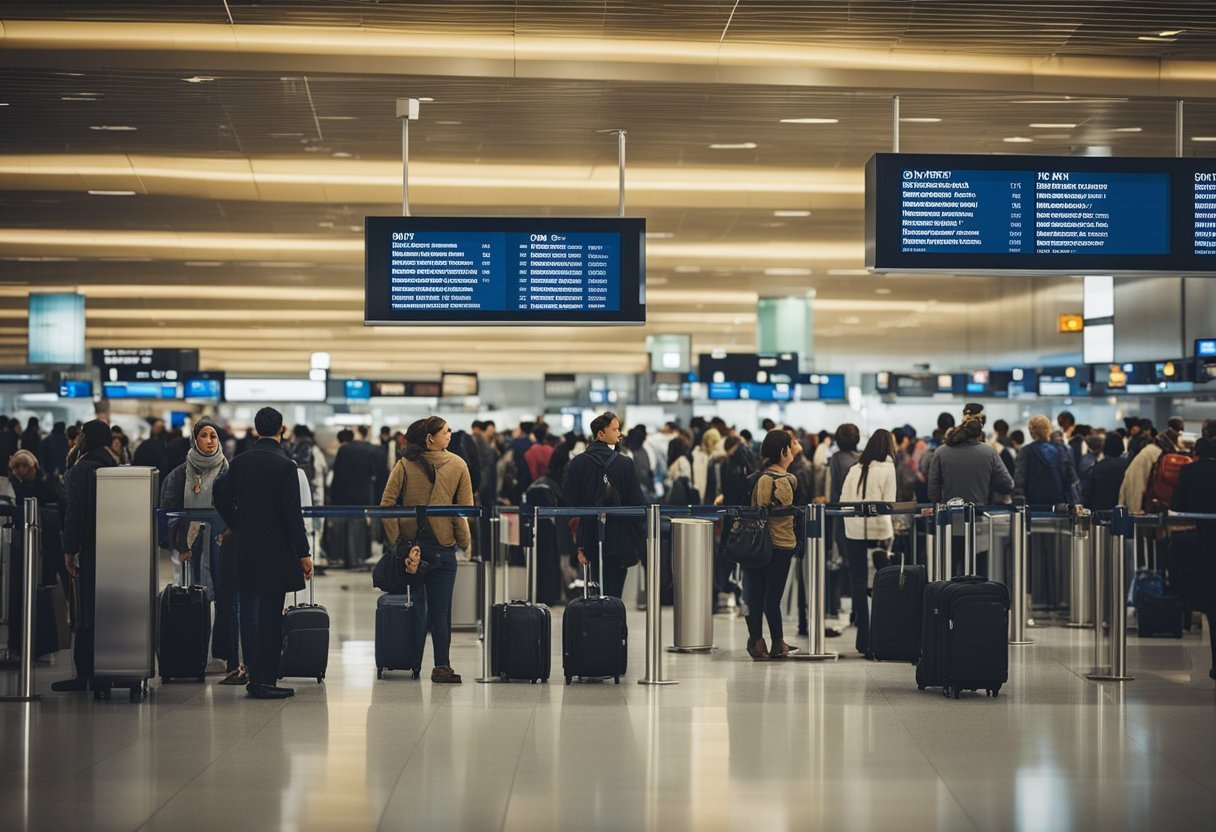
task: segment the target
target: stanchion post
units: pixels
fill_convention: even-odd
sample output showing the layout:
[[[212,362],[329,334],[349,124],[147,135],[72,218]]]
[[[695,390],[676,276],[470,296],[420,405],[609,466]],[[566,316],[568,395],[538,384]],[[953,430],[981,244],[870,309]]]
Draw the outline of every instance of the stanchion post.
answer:
[[[659,504],[652,504],[647,509],[646,515],[647,525],[647,591],[645,677],[639,680],[640,685],[670,685],[678,682],[663,678],[662,660],[663,656],[661,625],[661,582],[659,575],[661,568],[661,512]]]
[[[1029,513],[1028,508],[1023,505],[1015,508],[1011,516],[1011,533],[1013,553],[1011,583],[1011,607],[1009,644],[1015,646],[1028,645],[1034,643],[1026,638],[1026,577]]]
[[[1090,539],[1090,553],[1092,560],[1092,592],[1094,600],[1093,620],[1094,642],[1094,663],[1093,675],[1109,674],[1109,657],[1104,638],[1104,625],[1109,619],[1110,613],[1108,606],[1110,601],[1106,589],[1106,567],[1107,553],[1111,545],[1111,534],[1108,526],[1095,522]]]
[[[1089,509],[1079,508],[1073,513],[1070,555],[1070,577],[1069,586],[1070,604],[1069,619],[1065,627],[1089,629],[1092,625],[1094,599],[1089,596],[1092,585],[1090,574],[1092,559],[1093,536],[1091,532],[1092,514]]]
[[[825,504],[813,503],[808,506],[802,532],[806,540],[806,551],[803,563],[808,609],[808,644],[806,652],[792,653],[789,658],[795,660],[823,661],[836,659],[838,654],[825,651],[826,607],[826,515]]]
[[[35,637],[35,615],[37,572],[41,556],[40,525],[37,499],[30,497],[23,501],[24,579],[22,590],[23,603],[22,616],[22,647],[19,670],[17,695],[1,697],[0,701],[11,701],[28,702],[37,701],[42,698],[33,692],[33,668]],[[10,614],[10,627],[14,624]]]
[[[1109,668],[1102,668],[1108,672],[1097,671],[1087,677],[1092,680],[1101,681],[1130,681],[1135,678],[1127,675],[1126,660],[1126,609],[1125,594],[1127,590],[1124,560],[1124,539],[1127,535],[1129,525],[1126,507],[1116,507],[1112,513],[1111,534],[1106,538],[1104,554],[1109,568],[1108,608],[1109,624]],[[1131,531],[1134,536],[1135,527],[1131,525]]]
[[[474,681],[480,683],[491,683],[499,681],[493,674],[492,658],[493,640],[493,630],[492,611],[495,600],[495,573],[501,541],[501,518],[493,514],[489,520],[491,542],[483,549],[487,556],[484,560],[482,567],[483,602],[482,607],[482,675]]]
[[[526,558],[527,574],[527,602],[535,604],[537,597],[537,581],[539,550],[539,523],[538,508],[534,506],[532,510],[532,528],[530,556]]]
[[[941,579],[938,574],[937,527],[936,506],[926,526],[926,550],[925,554],[926,560],[926,577],[930,583]]]
[[[946,506],[939,504],[935,506],[933,522],[936,528],[936,546],[935,557],[937,561],[937,568],[936,581],[949,580],[952,576],[950,549],[952,540],[951,527],[952,521],[951,514]]]

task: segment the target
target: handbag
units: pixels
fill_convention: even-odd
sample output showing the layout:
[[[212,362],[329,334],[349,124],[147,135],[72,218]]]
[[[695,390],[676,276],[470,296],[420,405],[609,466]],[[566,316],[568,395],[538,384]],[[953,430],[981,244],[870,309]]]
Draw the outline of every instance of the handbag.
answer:
[[[742,508],[728,510],[727,515],[729,520],[722,544],[722,551],[725,559],[746,569],[762,569],[770,562],[772,554],[772,542],[768,527],[769,509],[775,505],[775,483],[774,492],[768,507],[748,509]],[[752,488],[753,495],[759,481],[758,477]]]
[[[406,572],[405,563],[412,548],[421,545],[422,532],[427,522],[424,506],[415,506],[415,534],[411,540],[399,535],[397,541],[391,545],[386,545],[384,553],[373,568],[372,579],[375,587],[391,594],[404,594],[407,588],[422,584],[429,565],[425,559],[421,559],[414,573]],[[403,477],[401,489],[395,505],[403,505],[405,491],[409,476],[403,467]]]

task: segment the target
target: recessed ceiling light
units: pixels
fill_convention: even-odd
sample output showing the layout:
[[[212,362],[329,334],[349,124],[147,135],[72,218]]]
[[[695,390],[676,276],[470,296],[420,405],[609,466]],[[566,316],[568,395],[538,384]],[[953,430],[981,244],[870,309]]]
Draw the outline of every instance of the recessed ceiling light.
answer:
[[[182,78],[181,80],[185,82],[195,84],[215,81],[217,79],[213,76],[194,75],[189,77]]]
[[[645,235],[647,239],[669,239],[675,236],[673,232],[652,232],[648,231]]]
[[[720,150],[743,149],[755,149],[758,145],[754,142],[743,142],[741,143],[714,143],[709,145],[710,149]]]
[[[1142,127],[1122,127],[1120,128],[1114,128],[1111,132],[1130,133],[1137,133],[1142,132]]]
[[[116,132],[132,132],[139,129],[133,126],[121,125],[92,125],[88,128],[95,131]]]
[[[1181,34],[1187,30],[1166,30],[1158,33],[1158,36],[1163,37],[1172,37]]]
[[[940,123],[943,119],[935,117],[901,117],[899,122],[908,123]]]
[[[184,265],[188,267],[196,267],[208,268],[223,266],[223,261],[185,261]]]
[[[1192,137],[1192,141],[1199,142],[1216,142],[1216,136],[1196,136]]]
[[[867,276],[871,273],[867,269],[863,268],[837,268],[833,269],[829,269],[828,274],[832,276]]]
[[[131,196],[137,193],[133,190],[88,190],[88,194],[102,196]]]
[[[418,101],[422,103],[429,103],[434,102],[435,99],[431,97],[418,97]]]
[[[272,133],[268,135],[273,138],[302,138],[304,134],[296,132],[297,133]]]
[[[1076,127],[1077,123],[1030,123],[1028,126],[1032,128],[1041,129],[1072,129]]]
[[[770,276],[811,276],[812,270],[808,268],[792,267],[775,267],[764,269],[764,274]]]
[[[845,325],[856,325],[861,323],[861,318],[854,316],[840,318],[840,322]]]
[[[690,265],[679,265],[675,267],[674,271],[678,273],[699,273],[702,271],[701,267]]]
[[[887,295],[892,294],[892,290],[888,288],[880,288],[875,290],[875,293],[881,295]]]
[[[0,107],[5,107],[10,106],[10,103],[6,102],[0,102]]]
[[[1068,96],[1046,99],[1016,99],[1008,102],[1014,104],[1039,105],[1074,104],[1115,103],[1124,103],[1130,100],[1127,98],[1109,98],[1087,97],[1083,98]]]
[[[1069,133],[1044,133],[1039,135],[1035,138],[1040,141],[1070,141],[1074,138]]]
[[[813,213],[809,210],[773,210],[773,216],[778,217],[809,217]]]
[[[808,117],[806,118],[790,118],[780,119],[780,123],[787,124],[834,124],[840,121],[835,118],[826,118]]]
[[[77,95],[73,96],[61,96],[60,100],[65,101],[94,102],[98,101],[100,99],[90,96]]]
[[[317,116],[318,120],[333,121],[354,121],[359,117],[346,115],[341,115],[339,116]]]
[[[1153,42],[1174,43],[1178,40],[1176,38],[1155,36],[1141,36],[1136,39],[1143,42]]]
[[[1035,139],[1026,137],[1015,136],[1013,137],[1007,137],[1003,138],[1003,142],[1008,143],[1032,143]]]
[[[455,126],[462,125],[464,122],[457,120],[439,120],[434,123],[440,125],[451,126]]]
[[[353,154],[346,152],[339,151],[332,154],[333,158],[351,158]]]

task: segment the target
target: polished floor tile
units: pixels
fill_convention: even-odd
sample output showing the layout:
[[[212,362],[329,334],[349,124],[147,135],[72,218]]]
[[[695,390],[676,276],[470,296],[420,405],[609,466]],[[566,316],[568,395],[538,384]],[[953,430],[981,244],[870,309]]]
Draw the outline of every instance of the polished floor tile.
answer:
[[[661,688],[637,685],[644,666],[644,618],[631,612],[630,673],[621,683],[561,684],[559,610],[555,610],[553,682],[479,685],[480,647],[474,632],[454,635],[453,662],[466,679],[462,686],[439,686],[398,673],[375,680],[373,635],[375,595],[362,575],[331,574],[318,581],[318,599],[332,611],[333,635],[326,683],[295,679],[296,697],[286,701],[251,701],[240,688],[184,682],[158,686],[143,704],[49,693],[49,682],[67,675],[68,654],[38,668],[37,685],[46,697],[34,705],[0,703],[0,830],[183,830],[229,828],[269,830],[828,829],[972,830],[1209,829],[1216,816],[1216,688],[1208,676],[1207,634],[1194,631],[1181,641],[1129,639],[1130,684],[1096,684],[1083,678],[1092,662],[1091,633],[1054,627],[1033,629],[1034,646],[1011,648],[1010,682],[996,700],[974,695],[956,702],[916,688],[912,666],[859,661],[752,663],[742,651],[746,630],[739,619],[715,619],[716,653],[664,656],[666,674],[680,684]],[[852,633],[828,646],[847,651]],[[0,687],[13,687],[13,674],[3,674]]]

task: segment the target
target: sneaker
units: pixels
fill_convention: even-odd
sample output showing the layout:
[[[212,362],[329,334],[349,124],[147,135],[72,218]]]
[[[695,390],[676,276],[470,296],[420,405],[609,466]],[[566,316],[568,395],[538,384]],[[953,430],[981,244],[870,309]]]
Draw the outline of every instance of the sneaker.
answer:
[[[218,684],[230,686],[244,685],[248,685],[248,677],[245,668],[239,668],[228,673]]]
[[[431,679],[433,683],[450,684],[458,684],[462,683],[462,679],[460,675],[456,674],[450,666],[438,666],[433,669]]]

